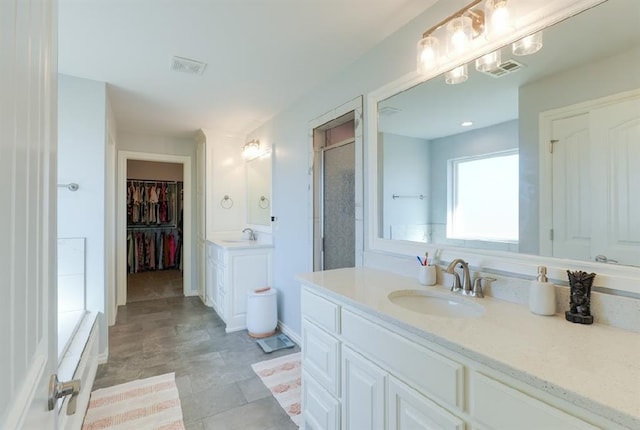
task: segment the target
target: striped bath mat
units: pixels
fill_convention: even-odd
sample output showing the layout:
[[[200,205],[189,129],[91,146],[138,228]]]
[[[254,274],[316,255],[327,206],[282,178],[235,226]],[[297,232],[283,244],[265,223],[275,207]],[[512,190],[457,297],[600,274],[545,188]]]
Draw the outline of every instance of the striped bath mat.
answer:
[[[89,405],[82,428],[83,430],[114,429],[184,430],[181,406],[174,373],[170,373],[97,390],[91,393]]]
[[[301,408],[301,353],[297,353],[287,355],[274,359],[253,364],[252,368],[271,392],[274,397],[296,425],[300,427],[302,421]]]

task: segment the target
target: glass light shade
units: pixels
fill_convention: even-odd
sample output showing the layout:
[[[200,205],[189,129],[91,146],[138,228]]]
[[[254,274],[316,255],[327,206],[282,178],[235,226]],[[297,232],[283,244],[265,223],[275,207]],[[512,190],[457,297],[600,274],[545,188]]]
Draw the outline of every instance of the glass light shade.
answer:
[[[420,40],[417,45],[417,64],[418,72],[423,73],[427,72],[427,71],[436,67],[440,55],[439,48],[439,41],[436,37],[428,36]]]
[[[538,52],[543,46],[543,39],[542,30],[517,41],[512,44],[512,51],[514,55],[520,56],[529,55]]]
[[[467,63],[463,65],[458,67],[446,73],[445,74],[445,82],[448,84],[458,84],[464,82],[468,79],[468,70]]]
[[[491,39],[514,30],[514,27],[507,4],[507,0],[486,0],[484,12],[485,14],[485,26],[486,28],[485,35],[487,39]]]
[[[501,50],[497,50],[476,59],[475,64],[476,70],[483,72],[491,71],[496,69],[500,66],[501,62]]]
[[[260,144],[258,140],[253,140],[243,145],[242,157],[246,159],[252,159],[260,155]]]
[[[447,53],[450,57],[464,52],[469,48],[473,36],[472,21],[470,17],[462,16],[453,19],[446,25],[447,35]]]

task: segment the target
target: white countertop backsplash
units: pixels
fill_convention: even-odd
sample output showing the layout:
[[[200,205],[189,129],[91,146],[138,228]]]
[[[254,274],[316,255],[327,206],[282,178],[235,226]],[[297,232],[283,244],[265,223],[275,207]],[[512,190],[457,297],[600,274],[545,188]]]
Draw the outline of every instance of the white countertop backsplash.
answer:
[[[415,277],[408,277],[369,268],[356,268],[301,274],[298,279],[354,306],[397,324],[415,334],[483,364],[508,374],[522,381],[631,428],[640,428],[640,333],[606,325],[600,322],[619,319],[623,322],[637,323],[639,315],[629,315],[629,309],[637,309],[638,300],[594,293],[592,299],[592,310],[597,322],[591,326],[569,323],[564,317],[565,307],[560,306],[556,315],[547,317],[531,314],[526,305],[528,297],[528,280],[498,279],[486,292],[508,296],[507,301],[488,296],[482,299],[468,298],[485,306],[485,314],[477,318],[445,318],[409,311],[391,302],[387,297],[390,292],[401,289],[421,289],[447,292],[443,286],[422,287]],[[558,301],[568,300],[568,287],[558,287]],[[609,314],[627,314],[621,317]],[[514,287],[513,282],[522,284]],[[438,279],[442,282],[441,272]]]

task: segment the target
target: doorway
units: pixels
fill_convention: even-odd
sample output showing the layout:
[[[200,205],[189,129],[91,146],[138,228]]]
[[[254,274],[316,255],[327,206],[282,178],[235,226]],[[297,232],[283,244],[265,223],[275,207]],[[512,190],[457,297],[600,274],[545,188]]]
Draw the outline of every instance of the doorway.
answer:
[[[358,266],[362,265],[363,238],[362,211],[363,192],[362,169],[361,97],[311,122],[313,157],[313,213],[314,217],[313,230],[313,266],[316,271]]]
[[[127,160],[126,204],[127,220],[127,303],[164,298],[183,296],[183,191],[184,176],[182,164],[178,163],[138,160]]]
[[[117,215],[118,219],[117,250],[117,305],[123,305],[135,301],[159,298],[191,295],[191,212],[191,157],[120,151],[118,157],[118,172]]]

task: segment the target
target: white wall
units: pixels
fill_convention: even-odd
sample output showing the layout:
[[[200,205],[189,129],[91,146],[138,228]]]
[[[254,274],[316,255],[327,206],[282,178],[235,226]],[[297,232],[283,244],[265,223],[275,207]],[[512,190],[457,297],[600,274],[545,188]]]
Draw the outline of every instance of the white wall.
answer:
[[[382,147],[382,156],[384,177],[378,179],[382,181],[382,193],[381,200],[384,208],[382,220],[383,228],[383,237],[389,239],[393,228],[393,238],[402,239],[402,229],[409,229],[406,233],[411,235],[412,226],[422,226],[426,233],[426,226],[429,222],[430,191],[429,164],[429,141],[422,139],[381,132],[378,136],[378,145]],[[424,199],[403,196],[418,196],[423,195]],[[401,195],[399,199],[392,199],[394,194]]]
[[[308,126],[310,121],[359,96],[372,91],[415,70],[415,47],[419,36],[428,26],[449,15],[452,11],[464,5],[465,1],[452,0],[445,2],[440,2],[389,37],[332,79],[322,85],[259,128],[249,133],[253,137],[274,143],[276,147],[273,176],[273,214],[278,220],[274,227],[274,285],[281,293],[279,300],[279,319],[294,332],[300,333],[300,287],[294,274],[312,271],[313,266],[309,251],[312,246],[310,233],[312,216],[309,212],[312,180],[310,175],[309,154],[311,143]],[[431,5],[434,1],[425,1],[425,8]],[[365,181],[365,196],[368,187]]]
[[[538,254],[539,250],[539,161],[539,138],[538,113],[586,101],[629,90],[640,88],[640,74],[629,72],[640,67],[640,49],[635,49],[609,58],[551,76],[543,80],[520,87],[519,102],[520,130],[520,239],[521,243],[520,252],[530,254]],[[629,64],[636,64],[632,68]]]
[[[137,160],[127,160],[127,179],[153,180],[174,181],[183,181],[183,164],[176,163],[160,162]]]
[[[196,145],[195,140],[187,138],[181,138],[166,136],[145,135],[132,133],[123,132],[118,134],[117,147],[118,151],[126,151],[170,155],[187,156],[191,158],[191,201],[195,202],[196,185]],[[192,230],[191,251],[191,285],[187,287],[187,291],[197,295],[198,278],[200,271],[204,277],[204,270],[198,270],[197,257],[197,242],[194,229]],[[196,215],[195,204],[191,211],[191,225],[196,226]],[[120,252],[127,252],[124,250],[117,250]]]
[[[105,318],[106,307],[105,232],[106,221],[105,212],[105,183],[107,116],[107,102],[106,83],[64,75],[59,75],[58,96],[58,183],[63,184],[74,182],[80,185],[75,193],[60,187],[58,191],[58,238],[86,237],[86,309],[100,312],[100,352],[104,351],[107,344],[107,326]]]

